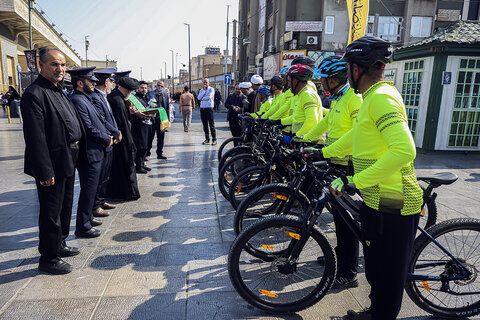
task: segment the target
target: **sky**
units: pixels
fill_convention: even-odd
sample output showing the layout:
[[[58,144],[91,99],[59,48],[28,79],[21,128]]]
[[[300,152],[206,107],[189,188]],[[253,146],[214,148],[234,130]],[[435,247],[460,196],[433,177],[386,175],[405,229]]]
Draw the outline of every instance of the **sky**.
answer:
[[[142,70],[143,79],[149,81],[159,78],[166,62],[167,66],[167,74],[172,75],[172,50],[178,54],[178,68],[182,68],[181,63],[188,65],[188,36],[186,23],[190,23],[191,41],[191,57],[204,53],[206,46],[220,47],[223,53],[226,43],[227,5],[230,5],[229,14],[229,21],[238,20],[238,0],[134,0],[67,0],[37,0],[37,9],[45,11],[47,20],[54,23],[55,27],[80,55],[83,60],[85,56],[85,48],[84,39],[87,34],[90,45],[87,56],[89,60],[105,60],[107,53],[109,60],[118,60],[118,70],[132,70],[131,76],[140,79]],[[232,49],[232,29],[230,23],[229,40],[229,55]]]

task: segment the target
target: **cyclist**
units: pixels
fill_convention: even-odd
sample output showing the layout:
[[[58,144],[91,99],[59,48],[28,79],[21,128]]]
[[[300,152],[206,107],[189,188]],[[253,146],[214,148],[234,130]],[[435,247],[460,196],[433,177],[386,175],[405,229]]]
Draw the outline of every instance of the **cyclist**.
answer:
[[[270,97],[270,90],[268,86],[263,85],[258,89],[257,94],[260,98],[260,100],[262,103],[259,110],[257,112],[253,113],[250,114],[251,117],[256,118],[268,111],[272,104],[272,99],[268,97]]]
[[[390,42],[371,36],[365,36],[351,43],[347,48],[342,60],[348,63],[348,73],[350,85],[363,96],[363,102],[352,129],[336,142],[322,150],[323,157],[342,157],[352,154],[355,175],[346,177],[349,182],[359,189],[364,199],[360,212],[366,276],[371,288],[370,297],[371,307],[360,312],[349,310],[347,316],[351,319],[364,319],[385,320],[396,319],[401,307],[402,297],[407,274],[407,268],[413,245],[420,212],[423,201],[422,197],[423,193],[418,184],[414,170],[413,161],[416,155],[415,145],[408,124],[404,104],[401,96],[391,82],[384,81],[384,67],[392,60],[393,50]],[[342,179],[335,179],[331,185],[332,193],[338,196],[344,187]]]
[[[274,76],[270,81],[270,90],[272,94],[272,104],[270,108],[259,118],[264,119],[268,119],[268,116],[274,114],[278,109],[278,107],[282,102],[284,98],[284,93],[282,92],[283,86],[283,81],[281,77],[282,76]]]
[[[289,69],[288,73],[291,89],[294,97],[290,99],[290,105],[293,110],[291,115],[280,120],[268,120],[268,124],[273,124],[292,125],[292,134],[293,134],[299,137],[307,133],[318,123],[318,119],[322,117],[321,112],[321,102],[317,92],[316,87],[312,88],[313,87],[307,83],[309,82],[313,84],[311,81],[313,74],[313,70],[309,66],[303,65],[294,65]]]
[[[314,77],[320,80],[323,86],[330,92],[331,98],[331,106],[330,110],[322,120],[302,138],[307,141],[323,141],[325,132],[328,130],[328,136],[325,145],[329,146],[345,134],[352,129],[359,110],[362,103],[362,99],[360,95],[354,93],[354,89],[349,86],[347,79],[347,63],[340,60],[341,56],[331,56],[324,59],[315,71]],[[349,288],[358,286],[357,273],[359,250],[359,244],[342,218],[334,212],[332,212],[334,218],[335,228],[337,239],[337,245],[335,249],[337,257],[337,275],[332,288]],[[350,154],[342,158],[331,158],[331,164],[349,175],[353,174],[353,166],[351,162],[351,156]]]
[[[281,76],[284,87],[284,91],[275,108],[270,110],[262,116],[262,119],[267,119],[276,120],[280,119],[289,115],[290,106],[289,102],[293,95],[289,87],[288,78],[288,71],[291,66],[288,66],[283,68],[280,72],[280,76]]]

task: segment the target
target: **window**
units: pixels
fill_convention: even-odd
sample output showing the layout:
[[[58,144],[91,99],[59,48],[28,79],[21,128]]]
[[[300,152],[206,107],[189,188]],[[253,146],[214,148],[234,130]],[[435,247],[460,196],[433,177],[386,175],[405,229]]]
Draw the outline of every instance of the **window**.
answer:
[[[413,137],[415,137],[419,106],[420,94],[423,75],[424,60],[417,60],[415,61],[406,62],[404,66],[404,73],[402,85],[402,95],[406,109],[408,124],[411,131]]]
[[[325,34],[333,34],[334,32],[334,16],[326,16],[325,19]]]
[[[381,38],[389,41],[396,42],[401,41],[401,29],[403,21],[403,17],[379,16],[378,21],[378,27],[377,36]],[[366,35],[375,35],[375,16],[369,16],[367,22]]]
[[[416,16],[412,17],[410,35],[413,37],[427,37],[431,35],[432,23],[432,17],[414,17]]]
[[[449,135],[448,147],[479,147],[480,125],[480,59],[461,59],[458,74],[456,90]]]

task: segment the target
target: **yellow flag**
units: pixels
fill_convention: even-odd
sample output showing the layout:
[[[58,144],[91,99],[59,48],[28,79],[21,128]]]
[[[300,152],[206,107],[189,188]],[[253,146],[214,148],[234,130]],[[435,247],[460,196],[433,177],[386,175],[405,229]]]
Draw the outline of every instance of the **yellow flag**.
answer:
[[[364,36],[368,18],[369,6],[369,0],[347,0],[347,7],[349,18],[349,33],[347,43],[347,45],[359,38]]]

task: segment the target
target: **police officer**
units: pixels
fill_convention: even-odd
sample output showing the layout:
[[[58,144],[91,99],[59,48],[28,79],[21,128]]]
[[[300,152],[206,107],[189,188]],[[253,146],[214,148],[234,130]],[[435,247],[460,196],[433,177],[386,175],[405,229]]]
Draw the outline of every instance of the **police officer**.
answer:
[[[86,131],[86,141],[87,161],[80,161],[78,167],[81,188],[77,208],[76,230],[75,235],[82,238],[91,238],[100,236],[100,231],[92,227],[102,225],[101,220],[93,218],[93,210],[94,202],[97,192],[106,148],[110,148],[114,144],[114,139],[110,132],[105,128],[105,119],[97,110],[90,95],[94,90],[98,78],[94,77],[93,70],[95,67],[88,68],[81,68],[68,71],[72,77],[72,83],[74,91],[70,97],[76,108],[79,114]]]
[[[94,90],[90,95],[92,101],[100,115],[105,118],[105,126],[110,133],[114,138],[114,145],[122,140],[122,134],[118,128],[117,124],[113,115],[112,110],[107,100],[107,96],[111,91],[114,83],[113,74],[116,70],[112,68],[94,71],[94,74],[99,80]],[[113,146],[105,149],[105,156],[103,161],[99,183],[93,209],[93,217],[105,217],[110,215],[106,210],[115,208],[115,206],[107,202],[106,201],[106,189],[110,175],[113,156]]]

